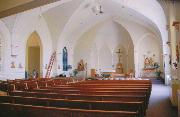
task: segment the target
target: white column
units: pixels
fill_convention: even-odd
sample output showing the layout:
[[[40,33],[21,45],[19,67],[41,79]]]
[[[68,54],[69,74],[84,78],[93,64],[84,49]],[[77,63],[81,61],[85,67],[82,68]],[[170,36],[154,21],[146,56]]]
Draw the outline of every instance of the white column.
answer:
[[[140,75],[139,67],[138,54],[137,47],[134,47],[134,57],[135,71],[135,76],[137,79]]]
[[[112,58],[112,68],[114,71],[114,51],[111,52]]]
[[[165,82],[166,85],[170,84],[169,83],[170,77],[171,79],[171,74],[169,60],[170,62],[169,56],[170,52],[169,48],[167,44],[163,44],[163,54],[165,55],[164,58],[164,66],[165,64],[164,68]]]
[[[98,66],[97,64],[98,70],[97,68],[98,73],[100,73],[99,60],[99,50],[97,50],[97,55],[98,61],[97,59]]]

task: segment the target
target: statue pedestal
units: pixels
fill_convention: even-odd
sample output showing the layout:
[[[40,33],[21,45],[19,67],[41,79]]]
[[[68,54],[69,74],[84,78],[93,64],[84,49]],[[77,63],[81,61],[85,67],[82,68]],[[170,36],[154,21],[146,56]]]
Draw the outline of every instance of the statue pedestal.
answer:
[[[118,63],[116,66],[116,74],[123,74],[123,67],[121,63]]]

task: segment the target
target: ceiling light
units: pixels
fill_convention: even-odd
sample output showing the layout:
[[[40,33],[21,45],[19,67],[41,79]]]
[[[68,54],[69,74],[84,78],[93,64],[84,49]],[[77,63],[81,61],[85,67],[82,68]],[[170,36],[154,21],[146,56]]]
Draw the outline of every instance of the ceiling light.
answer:
[[[92,8],[93,13],[97,14],[96,15],[105,13],[103,11],[102,5],[98,4]]]

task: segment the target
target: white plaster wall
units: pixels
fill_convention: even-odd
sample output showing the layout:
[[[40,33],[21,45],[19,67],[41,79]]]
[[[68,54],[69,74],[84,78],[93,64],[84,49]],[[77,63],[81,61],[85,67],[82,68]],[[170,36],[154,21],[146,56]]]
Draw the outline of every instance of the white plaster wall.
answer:
[[[108,71],[112,70],[112,54],[108,46],[104,43],[102,47],[100,48],[99,53],[99,70],[102,71]]]
[[[63,30],[70,18],[79,6],[83,0],[65,0],[60,2],[64,4],[63,5],[59,5],[55,7],[50,9],[43,13],[43,15],[46,21],[47,21],[48,27],[50,30],[50,32],[52,36],[53,40],[53,44],[54,44],[53,48],[56,48],[56,43]],[[57,12],[58,10],[58,14]],[[64,3],[65,2],[67,3]]]
[[[115,70],[116,67],[115,67],[118,62],[118,57],[116,52],[117,52],[120,47],[124,53],[122,58],[122,62],[124,65],[124,71],[127,72],[127,58],[128,44],[129,43],[133,43],[131,38],[129,34],[125,28],[121,25],[113,21],[106,21],[103,26],[98,30],[95,41],[96,44],[98,49],[103,51],[99,51],[99,69],[104,70]],[[107,45],[108,48],[105,49],[105,46],[103,45]],[[132,44],[131,47],[134,48]],[[118,45],[123,45],[123,47],[121,46]],[[102,48],[104,48],[104,52],[103,50]],[[101,58],[106,57],[103,59]],[[102,65],[105,64],[106,66]],[[106,55],[107,57],[104,56]],[[106,49],[110,49],[108,50]],[[107,58],[108,57],[110,58]]]
[[[97,65],[98,50],[97,50],[95,42],[94,42],[97,31],[100,27],[100,25],[99,25],[92,27],[92,28],[83,34],[76,43],[76,47],[75,45],[73,52],[74,50],[73,57],[73,68],[76,69],[77,67],[77,65],[82,58],[86,64],[87,62],[87,67],[88,77],[90,74],[90,69],[95,68],[97,68],[98,64]]]
[[[158,62],[159,63],[161,67],[161,71],[162,71],[162,67],[163,67],[161,56],[162,54],[160,50],[160,44],[157,40],[157,39],[152,36],[154,35],[147,35],[145,36],[140,41],[139,39],[138,48],[138,63],[139,61],[138,66],[138,75],[141,76],[142,74],[142,73],[144,66],[144,61],[146,57],[152,57],[154,62]],[[153,54],[155,55],[153,58]]]
[[[4,43],[2,50],[3,48],[3,57],[2,55],[3,65],[2,63],[3,67],[2,70],[0,74],[0,78],[1,80],[5,80],[9,78],[8,75],[9,74],[13,74],[10,72],[7,74],[8,69],[10,69],[10,65],[9,62],[10,64],[10,59],[6,59],[9,58],[10,58],[10,53],[9,55],[10,51],[10,42],[9,44],[11,36],[9,31],[7,27],[3,21],[1,19],[0,21],[0,30],[1,38],[4,42],[3,45]]]
[[[91,2],[88,0],[83,2],[80,6],[74,13],[67,23],[67,24],[64,29],[61,36],[59,37],[58,44],[58,50],[62,50],[59,48],[63,48],[62,44],[63,45],[66,45],[67,42],[72,43],[76,42],[79,38],[78,36],[82,36],[80,35],[90,28],[98,22],[101,22],[108,19],[115,19],[118,23],[123,25],[128,31],[130,34],[133,41],[135,47],[136,43],[141,36],[148,32],[149,33],[155,33],[158,38],[163,40],[163,44],[165,44],[167,40],[166,21],[163,11],[163,10],[157,1],[153,0],[154,1],[146,1],[140,0],[141,4],[139,4],[133,3],[137,1],[123,1],[115,0],[102,2],[103,7],[106,7],[109,9],[104,9],[105,13],[101,15],[98,15],[98,17],[93,13],[91,9],[95,4],[92,0]],[[138,72],[138,58],[136,58],[137,51],[136,46],[134,50],[135,54],[135,58],[134,58],[136,69],[135,67],[135,72]],[[166,66],[165,70],[166,74],[169,74],[168,58],[166,56],[164,60],[166,64]],[[168,48],[167,46],[163,46],[163,53],[169,53]],[[122,9],[121,5],[122,6],[126,6],[128,8],[126,9]],[[121,22],[124,17],[126,21]],[[127,19],[131,19],[131,22],[127,21]],[[107,6],[110,4],[112,5],[108,8]],[[129,16],[132,15],[132,17]],[[148,5],[151,4],[153,5]]]
[[[82,58],[85,64],[87,62],[89,65],[90,63],[90,45],[91,47],[90,43],[87,42],[89,41],[82,41],[84,42],[80,41],[77,45],[74,51],[74,63],[73,64],[74,68],[77,68],[77,64],[79,63]]]
[[[26,46],[27,40],[31,34],[32,33],[35,31],[38,33],[41,39],[42,45],[42,64],[41,68],[44,76],[46,71],[44,68],[45,64],[49,63],[49,59],[51,54],[52,54],[52,46],[51,37],[49,31],[49,30],[45,21],[43,18],[39,16],[39,9],[32,9],[34,10],[30,10],[17,15],[14,25],[11,30],[12,34],[8,33],[8,31],[3,34],[7,35],[9,34],[9,35],[6,40],[6,49],[3,51],[8,55],[5,55],[5,65],[6,63],[5,69],[3,73],[6,78],[4,79],[11,79],[20,78],[24,78],[25,72],[25,58]],[[13,47],[12,54],[17,54],[17,57],[11,57],[11,47],[10,49],[11,43],[11,38],[12,40]],[[15,64],[16,68],[10,68],[12,60]],[[19,64],[20,64],[24,67],[22,68],[18,68]],[[12,23],[10,22],[5,22],[8,23]]]
[[[51,37],[49,31],[49,30],[45,21],[44,18],[39,16],[39,11],[36,9],[33,10],[28,12],[27,12],[23,14],[19,17],[18,16],[17,24],[15,29],[15,33],[16,37],[14,37],[17,43],[18,44],[22,47],[20,55],[21,56],[19,60],[23,61],[23,65],[25,65],[24,62],[25,51],[27,40],[31,34],[32,32],[36,31],[39,35],[41,40],[42,48],[42,56],[41,54],[42,59],[41,70],[43,73],[40,73],[44,76],[46,72],[45,65],[49,63],[50,57],[52,53],[52,42]]]
[[[135,73],[135,63],[134,59],[135,61],[134,56],[134,48],[131,48],[135,46],[131,43],[130,44],[129,42],[127,54],[126,53],[127,57],[128,61],[127,59],[128,63],[127,61],[127,72],[128,72],[132,69]]]
[[[90,31],[85,32],[77,42],[77,44],[75,48],[74,49],[74,55],[73,53],[74,59],[74,68],[77,68],[77,63],[82,59],[86,62],[88,63],[88,73],[90,73],[90,69],[93,68],[97,69],[99,73],[101,71],[115,70],[115,67],[118,61],[118,57],[116,52],[119,48],[119,44],[124,45],[123,49],[124,51],[122,62],[124,65],[124,69],[127,73],[127,67],[128,69],[127,62],[127,52],[129,48],[131,48],[132,54],[133,52],[133,46],[132,41],[129,34],[122,26],[117,23],[114,22],[110,20],[105,22],[100,24],[98,24],[89,30]],[[131,63],[135,62],[134,61],[133,57],[132,58],[128,60],[131,60]],[[130,46],[132,47],[129,47],[129,44],[131,44]],[[132,55],[129,57],[133,56],[134,55]]]
[[[36,9],[30,10],[24,13],[18,14],[14,27],[10,27],[9,31],[13,28],[12,36],[13,42],[17,48],[12,51],[19,55],[17,58],[11,58],[9,54],[10,52],[10,41],[7,42],[8,46],[5,52],[8,54],[4,56],[7,58],[5,62],[7,66],[4,73],[11,73],[16,75],[10,75],[7,77],[16,77],[17,73],[19,78],[24,76],[24,69],[11,69],[9,68],[11,61],[15,61],[17,65],[21,62],[24,67],[25,65],[25,50],[26,40],[32,32],[37,31],[40,36],[43,46],[42,63],[43,75],[45,72],[45,64],[48,64],[50,56],[52,53],[52,47],[56,48],[56,44],[58,45],[57,50],[57,63],[54,69],[55,71],[58,65],[62,65],[62,48],[67,45],[69,53],[69,58],[68,60],[70,64],[73,64],[74,52],[73,47],[74,49],[74,44],[82,35],[85,32],[94,25],[99,22],[102,22],[106,20],[113,19],[115,15],[117,18],[118,16],[122,17],[129,18],[129,13],[134,13],[131,9],[143,15],[144,15],[142,19],[135,16],[133,20],[142,21],[142,20],[146,23],[153,24],[148,27],[155,27],[159,31],[161,31],[156,33],[161,33],[162,40],[164,40],[164,44],[166,43],[167,39],[166,23],[162,9],[159,4],[155,0],[149,1],[140,0],[141,4],[135,4],[136,1],[128,0],[127,1],[111,0],[113,2],[112,6],[117,3],[121,3],[116,5],[120,8],[114,7],[108,7],[117,13],[117,14],[105,12],[103,15],[98,15],[98,17],[93,13],[91,8],[95,5],[94,1],[86,0],[79,7],[77,4],[77,9],[75,10],[73,15],[69,18],[67,18],[68,22],[62,24],[62,29],[59,30],[63,31],[58,33],[58,28],[56,26],[57,32],[53,33],[53,38],[59,36],[59,40],[52,43],[51,34],[48,28],[50,24],[51,20],[47,20],[48,24],[48,26],[43,17],[43,14],[41,18],[39,16],[40,11]],[[118,40],[123,38],[124,33],[120,34],[117,29],[116,24],[110,22],[102,28],[96,36],[95,41],[96,39],[97,50],[102,47],[102,40],[109,47],[112,54],[113,46],[124,40]],[[136,55],[138,55],[138,50],[136,44],[143,34],[147,33],[152,33],[148,28],[140,25],[132,21],[128,21],[126,18],[123,22],[120,17],[117,22],[125,27],[128,31],[133,41],[135,47],[134,52],[135,52],[135,60],[136,72],[138,72],[138,59]],[[129,10],[123,14],[119,13],[120,9],[121,9],[121,5],[127,6]],[[166,56],[165,60],[167,68],[166,68],[165,72],[168,72],[168,59]],[[169,53],[167,46],[163,46],[164,53]],[[5,32],[5,38],[10,39],[9,33]],[[61,21],[57,20],[52,24],[55,24],[59,22],[62,23]],[[44,14],[44,16],[48,16],[48,14]],[[58,74],[62,69],[58,70]],[[61,20],[61,17],[56,18]],[[124,9],[120,11],[125,11]],[[66,17],[66,15],[63,16]]]
[[[91,50],[90,57],[91,61],[90,64],[90,68],[98,70],[97,69],[99,68],[98,64],[99,66],[99,51],[97,49],[96,44],[93,44]]]
[[[138,23],[132,23],[134,22],[121,18],[123,19],[117,19],[116,22],[121,23],[122,26],[126,28],[126,31],[127,29],[132,39],[134,46],[134,52],[129,52],[132,54],[129,54],[135,56],[133,57],[134,59],[134,64],[131,64],[133,69],[133,65],[135,68],[135,77],[136,77],[140,76],[140,72],[141,72],[139,67],[139,63],[143,62],[139,60],[139,51],[140,51],[139,47],[141,47],[141,44],[139,44],[140,40],[146,36],[147,35],[153,35],[153,38],[157,38],[156,39],[160,46],[160,42],[161,44],[162,42],[159,37],[158,38],[155,34],[154,36],[154,33],[147,28],[142,25],[136,24]],[[162,49],[161,47],[160,49]]]

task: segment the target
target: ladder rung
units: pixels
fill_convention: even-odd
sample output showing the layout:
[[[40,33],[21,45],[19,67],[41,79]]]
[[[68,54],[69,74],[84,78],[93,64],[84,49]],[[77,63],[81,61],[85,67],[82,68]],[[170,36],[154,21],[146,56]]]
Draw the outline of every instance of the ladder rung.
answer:
[[[53,64],[56,56],[56,52],[57,51],[53,52],[50,58],[49,64],[46,72],[46,76],[44,77],[49,78]]]

